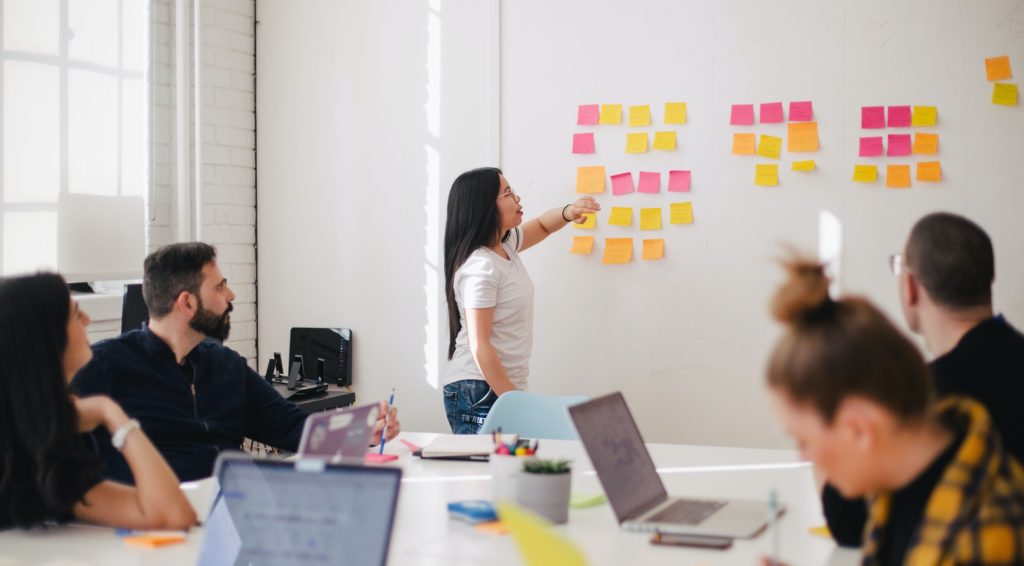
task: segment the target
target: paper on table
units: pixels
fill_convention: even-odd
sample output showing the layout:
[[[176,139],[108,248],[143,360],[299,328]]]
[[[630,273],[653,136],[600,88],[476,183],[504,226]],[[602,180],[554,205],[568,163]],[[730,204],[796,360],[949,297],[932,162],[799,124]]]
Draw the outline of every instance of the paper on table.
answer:
[[[664,239],[643,239],[642,256],[642,260],[653,260],[662,259],[664,256]]]
[[[578,166],[576,189],[576,193],[599,193],[604,192],[605,169],[604,166]]]
[[[687,170],[669,170],[668,192],[689,192],[691,183],[691,171]]]
[[[666,102],[665,105],[664,124],[685,124],[687,119],[687,107],[685,102]]]
[[[637,190],[640,193],[647,193],[651,194],[660,192],[660,180],[661,174],[658,172],[642,172],[639,173],[639,180]]]
[[[658,230],[662,230],[662,211],[660,207],[653,208],[640,208],[640,229],[643,231]]]
[[[632,207],[612,207],[609,218],[608,224],[611,225],[626,227],[631,226],[632,220]]]
[[[602,261],[603,264],[620,264],[629,263],[632,258],[632,250],[633,238],[606,238],[605,243],[604,255]]]
[[[499,517],[513,538],[526,566],[542,566],[550,564],[557,564],[561,566],[586,566],[586,559],[583,553],[568,539],[553,530],[546,520],[510,503],[502,502],[497,505]]]
[[[600,113],[599,105],[595,104],[588,104],[586,105],[579,105],[578,110],[578,114],[577,125],[596,125],[599,123]]]
[[[886,186],[890,188],[908,188],[911,186],[910,165],[906,164],[892,164],[887,166],[886,177]]]

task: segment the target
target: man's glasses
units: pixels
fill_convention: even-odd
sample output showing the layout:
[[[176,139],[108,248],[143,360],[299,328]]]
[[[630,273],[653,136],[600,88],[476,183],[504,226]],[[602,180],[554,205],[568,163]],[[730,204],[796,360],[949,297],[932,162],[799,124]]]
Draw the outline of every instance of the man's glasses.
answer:
[[[888,257],[889,266],[891,271],[894,275],[899,275],[903,268],[903,261],[902,254],[896,253],[898,254],[893,254]]]

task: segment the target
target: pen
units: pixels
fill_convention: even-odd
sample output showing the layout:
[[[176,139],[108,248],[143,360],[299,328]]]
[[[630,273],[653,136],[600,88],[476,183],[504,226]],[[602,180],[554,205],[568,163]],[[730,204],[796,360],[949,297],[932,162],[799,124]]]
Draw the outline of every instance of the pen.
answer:
[[[772,566],[779,566],[779,534],[777,522],[778,508],[778,499],[776,489],[771,489],[769,497],[769,511],[770,515],[769,520],[770,527],[772,531],[772,558],[771,562]]]
[[[394,403],[395,391],[393,388],[389,398],[385,412],[384,423],[381,433],[379,450],[379,454],[383,454],[386,440],[386,433],[388,422],[388,418],[391,407]]]

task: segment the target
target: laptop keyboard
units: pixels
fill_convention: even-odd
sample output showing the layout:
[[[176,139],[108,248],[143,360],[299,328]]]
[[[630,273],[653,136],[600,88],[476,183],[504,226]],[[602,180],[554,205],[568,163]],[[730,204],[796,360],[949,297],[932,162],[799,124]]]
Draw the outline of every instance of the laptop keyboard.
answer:
[[[728,503],[724,501],[690,500],[675,500],[672,504],[645,520],[645,522],[654,522],[693,525],[699,524]]]

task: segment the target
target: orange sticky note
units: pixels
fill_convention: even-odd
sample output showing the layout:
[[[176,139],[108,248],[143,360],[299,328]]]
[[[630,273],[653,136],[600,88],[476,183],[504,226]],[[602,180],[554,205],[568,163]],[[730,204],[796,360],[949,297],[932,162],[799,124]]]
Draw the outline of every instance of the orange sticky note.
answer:
[[[937,107],[933,106],[914,106],[912,114],[912,126],[934,126],[937,121]]]
[[[753,133],[734,133],[733,138],[733,142],[732,153],[736,155],[754,155],[756,147],[756,135]]]
[[[682,202],[680,203],[670,203],[670,224],[693,224],[693,217],[692,202]]]
[[[933,162],[918,162],[916,179],[919,181],[936,182],[941,181],[941,166],[940,162],[937,161]]]
[[[600,111],[599,124],[604,125],[616,125],[622,122],[622,104],[601,104]]]
[[[757,164],[755,171],[755,185],[760,186],[778,186],[778,168],[777,164]]]
[[[876,182],[878,173],[877,166],[875,165],[855,165],[852,180],[856,182],[872,183]]]
[[[912,149],[913,153],[916,154],[933,155],[937,153],[939,140],[938,134],[932,134],[919,132],[914,134],[914,139]]]
[[[570,252],[572,254],[588,255],[592,253],[595,239],[595,236],[577,236],[573,238],[573,243]]]
[[[500,521],[488,521],[490,522],[480,523],[473,526],[477,531],[500,536],[507,534],[508,530],[504,523]]]
[[[641,127],[650,125],[651,121],[651,117],[650,106],[646,105],[641,105],[637,106],[629,106],[629,127]]]
[[[645,131],[644,133],[628,133],[627,136],[626,153],[642,153],[648,151],[648,135]]]
[[[985,59],[986,72],[988,81],[999,81],[1011,79],[1012,75],[1009,56],[999,56]]]
[[[886,174],[886,186],[890,188],[908,188],[911,186],[910,165],[902,164],[904,165],[887,165]]]
[[[602,264],[624,264],[630,262],[632,258],[633,238],[606,238],[605,243],[604,254]]]
[[[664,239],[643,239],[642,258],[644,260],[653,260],[662,259],[664,255]]]
[[[145,548],[155,548],[185,542],[186,538],[185,534],[181,533],[154,533],[124,537],[123,540],[126,546]]]
[[[605,191],[605,170],[604,166],[580,166],[578,169],[576,188],[576,193],[600,193]]]
[[[572,223],[576,228],[587,229],[594,229],[596,226],[596,213],[583,213],[582,215],[586,220],[582,223]]]
[[[788,130],[787,151],[792,152],[812,152],[819,150],[819,140],[817,122],[806,122],[792,123],[788,123]]]
[[[675,150],[677,144],[676,131],[660,131],[654,133],[653,149],[658,150]]]
[[[685,102],[665,102],[664,124],[685,124],[687,119],[687,107]]]

